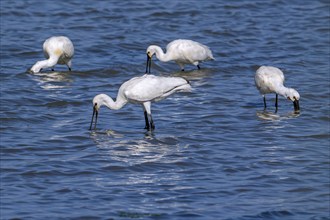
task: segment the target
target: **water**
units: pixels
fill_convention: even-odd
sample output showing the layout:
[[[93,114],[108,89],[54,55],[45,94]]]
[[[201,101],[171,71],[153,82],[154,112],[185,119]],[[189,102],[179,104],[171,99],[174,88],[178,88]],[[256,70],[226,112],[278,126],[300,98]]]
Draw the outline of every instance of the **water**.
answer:
[[[329,146],[330,22],[330,1],[220,1],[83,1],[17,1],[1,0],[1,168],[0,215],[2,219],[228,219],[329,219]],[[144,74],[146,58],[145,51],[149,44],[159,44],[163,49],[170,40],[185,38],[207,44],[212,50],[216,61],[203,63],[199,71],[193,66],[188,66],[183,74],[175,63],[162,63],[153,58],[152,73],[156,75],[179,75],[189,79],[194,90],[190,93],[177,94],[151,106],[156,127],[154,133],[144,130],[143,112],[140,106],[129,104],[119,111],[101,109],[97,131],[88,131],[92,113],[92,98],[99,93],[106,93],[115,97],[119,87],[125,80]],[[297,89],[301,96],[301,114],[294,114],[292,103],[280,96],[278,113],[274,108],[274,95],[267,96],[269,109],[263,112],[263,101],[254,85],[254,73],[259,65],[273,65],[282,69],[286,77],[286,85]],[[42,42],[51,35],[67,35],[76,46],[72,72],[68,72],[65,66],[56,66],[55,72],[48,71],[33,75],[26,71],[37,61],[43,59]]]

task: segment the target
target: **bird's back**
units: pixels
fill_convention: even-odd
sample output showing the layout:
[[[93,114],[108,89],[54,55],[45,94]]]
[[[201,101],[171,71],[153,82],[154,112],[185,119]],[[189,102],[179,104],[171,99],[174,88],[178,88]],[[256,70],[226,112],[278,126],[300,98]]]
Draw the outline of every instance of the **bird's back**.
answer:
[[[255,78],[255,82],[256,86],[260,92],[261,93],[263,94],[270,93],[274,92],[278,87],[283,85],[285,79],[284,76],[283,72],[279,69],[275,67],[269,66],[262,66],[256,71]]]
[[[196,61],[201,61],[210,59],[214,59],[211,51],[207,46],[197,42],[190,40],[180,39],[172,41],[168,44],[166,48],[167,52],[168,53],[172,54],[172,58],[173,60],[177,60],[183,62],[187,62],[192,63]]]
[[[150,75],[145,74],[145,75],[140,77],[136,77],[126,82],[122,85],[120,89],[120,93],[124,95],[128,101],[133,102],[138,102],[157,101],[163,99],[172,94],[179,91],[188,91],[192,88],[186,79],[179,77],[165,77]]]

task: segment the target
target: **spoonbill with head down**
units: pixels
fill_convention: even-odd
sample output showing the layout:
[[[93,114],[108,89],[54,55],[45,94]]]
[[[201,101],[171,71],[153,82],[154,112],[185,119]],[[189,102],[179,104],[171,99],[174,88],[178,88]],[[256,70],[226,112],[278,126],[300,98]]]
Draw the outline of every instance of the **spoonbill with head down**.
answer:
[[[278,94],[283,96],[289,100],[293,102],[295,111],[299,111],[300,110],[299,103],[300,96],[298,92],[294,89],[292,88],[288,88],[284,86],[284,80],[285,80],[283,72],[279,69],[275,67],[269,66],[262,66],[256,71],[255,78],[255,83],[257,88],[263,97],[264,103],[264,107],[266,110],[266,101],[265,94],[272,93],[276,93],[276,97],[275,106],[277,111],[278,105]]]
[[[123,83],[120,87],[115,102],[112,98],[105,94],[99,94],[94,97],[93,102],[93,113],[90,128],[91,131],[94,119],[95,114],[95,123],[94,130],[96,126],[98,114],[100,107],[104,105],[110,109],[117,110],[121,108],[128,103],[132,103],[141,104],[143,108],[144,112],[145,120],[145,129],[152,130],[155,128],[151,113],[151,102],[161,100],[169,96],[174,93],[179,92],[186,92],[191,91],[191,87],[188,81],[181,77],[163,77],[146,74],[140,77],[135,77]]]
[[[73,44],[70,39],[64,36],[54,36],[49,38],[44,42],[43,47],[43,51],[46,58],[46,60],[39,61],[34,64],[31,69],[31,73],[36,73],[40,72],[43,68],[48,68],[50,67],[53,69],[56,64],[67,65],[67,66],[71,72],[71,64],[72,64],[71,60],[74,54],[74,48]]]
[[[190,40],[181,39],[177,39],[169,43],[166,48],[166,53],[164,53],[162,49],[158,46],[154,45],[150,45],[147,49],[147,56],[146,73],[150,73],[151,61],[152,55],[156,54],[157,59],[163,62],[174,61],[179,65],[182,71],[184,71],[184,66],[187,64],[192,64],[196,66],[200,69],[199,62],[210,60],[214,60],[211,50],[207,46],[197,42]]]

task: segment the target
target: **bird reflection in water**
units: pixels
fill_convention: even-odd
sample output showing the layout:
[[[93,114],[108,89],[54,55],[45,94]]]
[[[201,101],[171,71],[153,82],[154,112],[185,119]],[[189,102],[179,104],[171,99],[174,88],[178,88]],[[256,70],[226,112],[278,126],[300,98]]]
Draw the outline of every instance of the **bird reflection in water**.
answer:
[[[257,111],[256,114],[260,119],[270,121],[278,121],[287,119],[296,118],[300,116],[300,112],[295,111],[289,112],[285,114],[281,115],[276,112],[278,111],[273,112],[264,110],[265,111]]]

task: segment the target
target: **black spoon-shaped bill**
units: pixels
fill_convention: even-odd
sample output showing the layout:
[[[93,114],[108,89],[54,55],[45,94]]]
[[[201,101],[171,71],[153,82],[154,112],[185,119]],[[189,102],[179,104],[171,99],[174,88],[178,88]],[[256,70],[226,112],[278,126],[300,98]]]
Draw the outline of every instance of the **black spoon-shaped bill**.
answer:
[[[95,116],[95,121],[94,130],[96,127],[98,115],[98,111],[96,107],[97,105],[97,103],[95,103],[95,105],[93,107],[93,113],[91,122],[90,127],[89,131],[90,130],[92,130],[92,127],[94,119],[94,114]]]
[[[147,54],[147,58],[146,69],[146,73],[150,73],[151,69],[151,56],[150,58],[149,54]]]
[[[293,103],[294,105],[294,111],[298,112],[299,110],[300,112],[299,100],[296,99]]]

